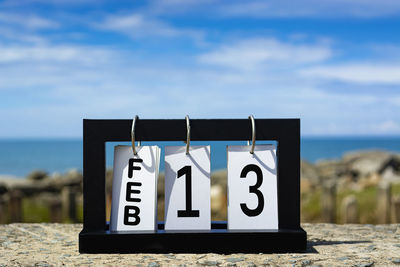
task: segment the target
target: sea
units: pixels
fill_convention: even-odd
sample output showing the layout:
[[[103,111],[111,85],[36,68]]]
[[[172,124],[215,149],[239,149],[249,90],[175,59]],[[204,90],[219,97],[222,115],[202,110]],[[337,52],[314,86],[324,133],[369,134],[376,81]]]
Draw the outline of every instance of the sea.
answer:
[[[71,169],[77,169],[81,171],[83,168],[83,141],[80,139],[0,139],[0,175],[13,176],[20,178],[24,177],[34,170],[44,170],[50,174],[59,173],[64,173]],[[400,137],[301,137],[301,159],[314,163],[321,160],[326,160],[339,159],[346,153],[354,151],[367,150],[383,150],[398,153],[400,153]],[[192,141],[191,145],[211,145],[211,171],[226,169],[226,145],[247,145],[247,143],[242,141],[220,141],[200,142]],[[106,164],[107,168],[112,168],[113,164],[113,154],[115,145],[130,145],[130,142],[108,142],[106,145]],[[161,159],[164,159],[164,146],[184,146],[184,142],[143,142],[142,145],[157,145],[162,148]],[[271,143],[277,145],[276,142],[264,142],[260,141],[255,144],[262,144]],[[164,168],[163,160],[161,160],[160,166],[161,172]]]

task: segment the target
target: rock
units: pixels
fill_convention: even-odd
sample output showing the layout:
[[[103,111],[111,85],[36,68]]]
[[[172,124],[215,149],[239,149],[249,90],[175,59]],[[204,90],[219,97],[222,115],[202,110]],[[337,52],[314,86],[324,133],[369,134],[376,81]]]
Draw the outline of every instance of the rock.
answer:
[[[368,252],[372,252],[372,251],[376,250],[376,246],[374,245],[369,245],[365,250]]]
[[[227,217],[227,195],[226,182],[227,184],[226,177],[227,173],[224,169],[223,171],[216,171],[211,174],[211,210],[213,219],[219,221],[226,221]]]
[[[382,165],[379,171],[379,173],[383,173],[387,168],[392,168],[393,170],[396,174],[400,174],[400,156],[398,155],[391,155]]]
[[[266,259],[263,263],[263,265],[267,265],[266,266],[270,265],[271,261],[271,259]]]
[[[219,266],[221,263],[217,261],[215,261],[205,260],[205,261],[198,263],[204,266]]]
[[[73,178],[79,177],[77,178],[82,178],[82,174],[78,169],[74,168],[73,169],[69,169],[66,173],[65,176]]]
[[[342,176],[343,174],[347,172],[347,168],[346,164],[340,161],[332,160],[328,161],[324,160],[320,161],[318,161],[315,166],[316,166],[320,175],[320,180],[324,180],[332,178],[336,179],[338,176]]]
[[[399,225],[396,230],[395,233],[395,234],[400,235],[400,225]],[[400,247],[400,244],[398,244],[399,245]]]
[[[302,195],[309,194],[316,186],[311,183],[310,180],[303,178],[301,178],[300,183],[300,191]]]
[[[323,222],[328,222],[330,223],[335,222],[336,218],[336,198],[337,194],[336,193],[337,190],[336,181],[331,179],[329,180],[324,181],[322,189],[322,201],[322,218]]]
[[[226,261],[228,262],[235,263],[239,262],[244,261],[244,258],[227,258]]]
[[[371,186],[375,186],[379,184],[381,182],[382,178],[382,177],[380,174],[376,173],[372,173],[364,177],[361,177],[358,182],[360,189],[364,189]]]
[[[386,161],[390,156],[391,155],[389,152],[382,150],[358,150],[356,151],[352,151],[348,152],[343,155],[342,159],[346,164],[353,163],[361,159],[379,159],[382,163]]]
[[[0,195],[2,195],[8,192],[8,189],[6,185],[2,183],[0,183]]]
[[[45,262],[39,262],[37,263],[33,266],[42,267],[50,267],[51,265],[49,263]]]
[[[365,263],[357,264],[356,267],[370,267],[374,265],[374,262],[367,262],[369,263]]]
[[[320,179],[320,175],[317,168],[312,164],[304,160],[301,160],[301,172],[302,184],[304,180],[310,183],[310,185],[315,186],[319,185],[321,181]]]
[[[158,263],[154,262],[150,262],[148,265],[148,267],[158,267],[161,265]]]
[[[172,254],[167,254],[163,256],[166,257],[170,259],[176,259],[176,256]]]
[[[400,258],[394,258],[396,259],[392,259],[392,263],[397,264],[395,265],[400,265]]]
[[[111,169],[107,169],[106,172],[106,192],[111,194],[112,190],[113,174],[113,170]]]
[[[361,224],[355,225],[317,224],[302,223],[302,227],[308,232],[308,245],[314,248],[314,253],[282,253],[274,254],[244,253],[237,253],[226,255],[215,253],[194,254],[190,253],[170,254],[134,254],[78,254],[78,236],[83,224],[30,224],[26,223],[16,224],[10,224],[0,225],[0,265],[13,266],[33,266],[37,263],[45,265],[56,266],[64,264],[68,266],[81,265],[90,262],[94,266],[134,266],[139,263],[146,267],[150,264],[162,266],[177,266],[182,263],[191,266],[223,266],[232,265],[253,267],[266,265],[271,266],[309,266],[356,266],[369,266],[373,264],[377,266],[398,266],[399,258],[398,254],[399,236],[393,233],[400,228],[400,224],[391,224],[374,226]],[[74,245],[68,246],[63,245],[68,242]],[[369,246],[372,252],[366,251]]]
[[[14,190],[18,190],[22,192],[24,196],[28,197],[37,195],[41,194],[45,192],[52,193],[59,193],[64,186],[73,186],[79,189],[80,192],[82,192],[82,174],[73,169],[63,176],[59,176],[58,178],[48,176],[48,175],[41,171],[40,172],[42,173],[34,172],[31,173],[31,178],[25,179],[0,179],[0,185],[5,188],[8,192]]]
[[[387,152],[383,151],[376,151],[372,150],[372,151],[353,152],[345,154],[342,161],[348,164],[348,170],[358,174],[359,177],[362,177],[372,173],[378,173],[383,165],[388,159],[391,155]]]
[[[376,193],[377,201],[377,222],[382,224],[386,223],[390,223],[391,217],[390,210],[391,212],[391,187],[392,187],[391,183],[386,180],[382,180],[377,189],[377,195]]]
[[[342,222],[345,223],[358,223],[359,221],[359,214],[358,203],[356,197],[353,195],[348,195],[342,200],[341,209],[341,214]]]
[[[394,171],[395,170],[391,167],[388,167],[382,172],[381,177],[382,175],[382,180],[389,182],[391,182],[398,183],[400,180],[400,175]]]
[[[224,193],[224,191],[221,185],[214,185],[212,186],[211,187],[210,193],[211,201],[211,209],[213,212],[217,212],[225,208],[226,202],[226,196]]]
[[[226,194],[227,182],[227,171],[225,170],[217,170],[211,174],[211,185],[218,185],[222,186],[222,187]]]
[[[42,180],[48,176],[48,173],[42,170],[36,170],[32,171],[29,175],[28,173],[27,179],[30,180],[34,181],[38,181]]]
[[[351,189],[352,190],[359,191],[371,186],[375,186],[382,180],[387,180],[391,182],[400,183],[400,155],[384,151],[370,150],[372,151],[358,151],[345,154],[341,160],[326,160],[318,161],[314,166],[310,163],[303,161],[300,163],[302,168],[301,173],[302,180],[301,189],[306,193],[310,188],[316,188],[313,186],[320,186],[325,180],[336,180],[339,191]],[[307,182],[303,182],[303,178],[309,181],[313,181],[310,186]]]

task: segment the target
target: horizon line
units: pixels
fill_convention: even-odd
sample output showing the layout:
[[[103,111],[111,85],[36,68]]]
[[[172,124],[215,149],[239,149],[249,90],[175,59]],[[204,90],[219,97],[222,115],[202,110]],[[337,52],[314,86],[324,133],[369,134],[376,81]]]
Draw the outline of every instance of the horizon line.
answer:
[[[330,134],[322,135],[324,134],[314,135],[305,134],[300,136],[301,139],[319,139],[330,138],[335,139],[335,138],[339,139],[348,138],[400,138],[400,134],[382,134],[378,135],[370,134],[346,134],[334,135]],[[60,140],[83,141],[83,137],[81,136],[29,136],[25,137],[0,137],[0,141],[31,141]],[[229,141],[244,141],[242,140],[226,140]],[[156,142],[154,141],[145,141],[148,142]],[[123,142],[130,142],[129,141],[120,141]],[[208,140],[211,141],[216,141],[214,140]],[[261,140],[264,141],[269,141],[267,140]],[[195,139],[191,141],[196,141]],[[273,141],[275,140],[270,140]],[[162,142],[164,141],[159,141]]]

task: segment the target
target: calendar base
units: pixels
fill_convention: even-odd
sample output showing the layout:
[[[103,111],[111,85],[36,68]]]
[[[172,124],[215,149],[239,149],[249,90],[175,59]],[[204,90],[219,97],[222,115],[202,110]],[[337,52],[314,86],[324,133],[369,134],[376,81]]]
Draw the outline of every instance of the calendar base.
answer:
[[[93,232],[88,232],[82,231],[79,235],[79,252],[82,253],[221,253],[225,254],[236,253],[261,253],[284,252],[305,252],[307,243],[307,233],[301,228],[295,230],[291,229],[285,229],[273,230],[265,232],[231,232],[226,229],[226,222],[212,222],[212,230],[208,232],[200,232],[168,233],[163,230],[164,224],[159,222],[157,232],[149,234],[130,234],[122,232],[110,232],[109,230]]]

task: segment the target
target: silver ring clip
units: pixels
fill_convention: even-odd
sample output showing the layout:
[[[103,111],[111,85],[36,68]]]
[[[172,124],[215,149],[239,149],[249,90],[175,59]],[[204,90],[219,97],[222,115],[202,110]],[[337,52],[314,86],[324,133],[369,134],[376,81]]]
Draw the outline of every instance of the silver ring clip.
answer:
[[[252,144],[250,152],[252,154],[254,154],[255,143],[256,135],[256,131],[255,120],[252,114],[248,117],[251,121],[252,129]],[[249,142],[248,140],[248,145],[250,145]]]
[[[136,115],[133,120],[132,123],[131,133],[132,149],[134,155],[137,155],[137,152],[135,146],[135,124],[138,119],[139,119],[138,115]],[[139,147],[141,144],[139,140],[138,145]]]
[[[186,147],[186,155],[190,154],[189,153],[190,141],[190,124],[189,117],[187,114],[185,118],[186,120],[187,132]]]

